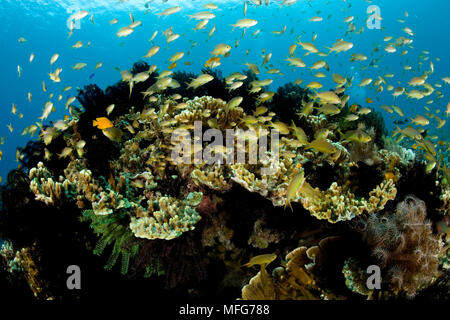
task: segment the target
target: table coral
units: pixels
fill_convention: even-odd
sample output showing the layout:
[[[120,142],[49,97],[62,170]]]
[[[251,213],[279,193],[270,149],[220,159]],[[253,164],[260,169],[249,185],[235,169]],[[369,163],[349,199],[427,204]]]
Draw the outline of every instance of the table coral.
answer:
[[[334,182],[327,191],[321,191],[317,189],[313,189],[307,185],[305,185],[297,191],[300,196],[300,201],[303,205],[311,214],[319,219],[325,219],[332,223],[340,221],[350,220],[359,215],[365,213],[371,213],[379,211],[383,209],[387,201],[395,199],[396,193],[396,189],[393,181],[389,179],[379,185],[369,193],[369,199],[359,199],[349,190],[345,191]]]

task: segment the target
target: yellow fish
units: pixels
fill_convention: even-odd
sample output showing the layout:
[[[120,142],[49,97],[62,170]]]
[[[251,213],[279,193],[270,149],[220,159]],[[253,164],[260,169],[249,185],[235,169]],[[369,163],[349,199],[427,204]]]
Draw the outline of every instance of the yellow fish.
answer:
[[[314,149],[318,152],[327,153],[335,153],[337,150],[337,148],[325,139],[317,139],[313,141],[304,149]]]
[[[254,256],[255,257],[251,258],[249,262],[243,265],[243,266],[250,267],[254,265],[267,265],[269,264],[277,258],[277,255],[275,254],[266,254],[262,255]]]
[[[113,127],[113,124],[108,118],[104,117],[99,117],[101,118],[96,118],[96,120],[93,120],[93,126],[96,127],[101,130],[107,129]]]
[[[103,134],[111,140],[116,142],[120,142],[120,139],[121,141],[123,135],[123,131],[121,129],[112,127],[105,128],[107,129],[102,130]]]
[[[289,206],[293,212],[293,210],[291,205],[291,201],[296,197],[297,190],[302,187],[305,181],[304,172],[303,168],[298,174],[296,174],[290,182],[287,188],[286,192],[286,196],[285,209],[289,204]]]
[[[220,65],[220,57],[210,57],[212,58],[208,59],[204,65],[204,67],[209,68],[207,67],[214,68],[212,67],[216,66]]]

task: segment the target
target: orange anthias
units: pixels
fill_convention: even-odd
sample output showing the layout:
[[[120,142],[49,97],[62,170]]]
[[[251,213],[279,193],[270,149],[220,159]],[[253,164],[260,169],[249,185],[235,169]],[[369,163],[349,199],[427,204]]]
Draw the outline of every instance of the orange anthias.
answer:
[[[104,117],[99,117],[101,118],[96,118],[96,120],[93,120],[93,126],[96,127],[101,130],[107,129],[113,127],[113,124],[108,118]]]

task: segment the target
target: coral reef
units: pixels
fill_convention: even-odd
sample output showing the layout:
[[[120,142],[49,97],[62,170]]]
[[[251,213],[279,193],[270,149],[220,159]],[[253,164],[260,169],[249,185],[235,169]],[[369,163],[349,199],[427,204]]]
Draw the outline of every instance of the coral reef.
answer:
[[[154,287],[154,296],[208,297],[212,294],[225,298],[236,298],[241,290],[244,299],[351,299],[374,298],[373,292],[365,288],[363,268],[370,262],[380,264],[387,276],[384,282],[383,297],[391,297],[398,293],[413,296],[440,281],[440,273],[448,264],[448,255],[437,238],[446,236],[445,229],[448,225],[449,187],[436,182],[442,171],[429,173],[412,152],[385,138],[384,122],[376,112],[361,117],[362,126],[342,119],[349,114],[349,106],[343,102],[341,114],[324,114],[310,92],[297,85],[287,84],[277,90],[272,99],[264,103],[258,98],[261,93],[249,92],[252,82],[258,80],[252,72],[241,72],[242,86],[232,91],[226,87],[234,81],[208,69],[203,71],[215,79],[195,90],[187,87],[186,82],[197,75],[179,72],[162,77],[155,72],[144,82],[136,83],[132,91],[125,80],[103,90],[94,84],[80,90],[78,99],[84,109],[73,108],[65,130],[50,126],[43,126],[39,141],[21,150],[24,169],[12,172],[1,193],[0,236],[14,245],[4,246],[2,263],[24,275],[34,294],[58,299],[70,295],[51,284],[63,281],[50,263],[51,257],[60,253],[63,265],[71,265],[72,257],[65,249],[69,246],[78,260],[95,267],[90,281],[103,285],[120,276],[118,288],[142,287],[144,291]],[[279,259],[264,267],[254,277],[254,269],[242,267],[248,259],[273,253],[285,257],[280,266],[273,268]],[[92,119],[108,116],[116,135],[92,125]],[[133,75],[150,70],[150,66],[140,61],[128,72]],[[115,103],[115,109],[107,115],[105,107]],[[255,148],[260,151],[256,161],[250,157]],[[38,250],[43,256],[39,262],[33,256]],[[89,288],[93,296],[102,292]],[[356,232],[353,224],[364,225]],[[305,103],[312,107],[306,113]],[[232,130],[232,141],[226,134]],[[69,297],[80,298],[78,292]],[[17,204],[17,196],[24,200]]]

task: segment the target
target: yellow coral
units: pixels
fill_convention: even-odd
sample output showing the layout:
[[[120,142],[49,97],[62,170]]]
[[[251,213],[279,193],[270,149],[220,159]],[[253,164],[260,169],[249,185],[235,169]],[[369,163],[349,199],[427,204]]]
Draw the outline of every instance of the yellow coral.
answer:
[[[30,187],[31,191],[35,194],[36,200],[41,201],[48,205],[54,205],[61,200],[64,195],[63,192],[63,184],[59,182],[55,182],[49,170],[45,168],[42,162],[38,162],[37,168],[32,168],[29,173],[30,180]]]
[[[225,179],[225,166],[219,166],[215,165],[213,166],[208,166],[201,169],[200,168],[194,169],[191,173],[191,177],[196,184],[200,185],[204,185],[208,187],[213,190],[224,192],[228,191],[231,187],[231,183]]]
[[[334,181],[327,191],[321,191],[318,189],[312,189],[308,183],[305,183],[303,187],[299,189],[297,193],[299,196],[298,201],[314,216],[319,219],[325,219],[333,223],[341,221],[349,220],[365,212],[370,213],[383,209],[387,201],[395,199],[397,190],[392,180],[389,179],[384,181],[369,193],[369,199],[359,199],[349,190],[346,191]]]
[[[271,276],[263,269],[254,277],[250,280],[249,284],[243,287],[242,292],[242,298],[245,300],[316,300],[322,298],[329,298],[329,295],[321,291],[316,282],[314,271],[315,268],[322,265],[326,259],[327,246],[333,246],[334,242],[339,239],[336,237],[329,237],[320,241],[318,245],[310,248],[302,247],[297,248],[289,253],[286,257],[286,267],[279,267],[274,269]]]

